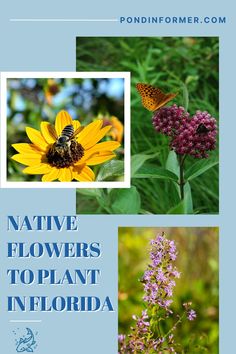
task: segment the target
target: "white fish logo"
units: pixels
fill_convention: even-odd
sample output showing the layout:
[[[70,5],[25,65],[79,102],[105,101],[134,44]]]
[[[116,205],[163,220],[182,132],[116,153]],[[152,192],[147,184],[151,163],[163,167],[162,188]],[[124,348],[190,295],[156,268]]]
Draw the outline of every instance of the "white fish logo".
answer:
[[[32,346],[36,344],[32,330],[26,327],[27,333],[26,337],[21,337],[17,343],[16,351],[19,353],[24,352],[32,352],[34,351],[32,347]]]

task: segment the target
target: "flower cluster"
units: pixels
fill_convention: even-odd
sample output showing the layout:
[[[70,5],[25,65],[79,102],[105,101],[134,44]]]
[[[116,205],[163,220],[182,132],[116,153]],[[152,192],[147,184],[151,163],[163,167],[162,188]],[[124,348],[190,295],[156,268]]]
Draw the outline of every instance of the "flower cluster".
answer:
[[[118,340],[120,349],[120,353],[144,353],[142,352],[148,353],[152,350],[156,351],[159,347],[165,340],[165,338],[161,337],[157,339],[153,338],[153,336],[150,336],[150,320],[146,309],[142,313],[141,317],[134,315],[132,316],[136,323],[134,327],[131,326],[132,334],[128,336],[129,340],[127,342],[127,337],[124,335],[119,335]]]
[[[164,107],[156,111],[156,112],[153,117],[153,124],[156,131],[168,136],[173,137],[171,136],[176,135],[181,126],[182,121],[188,119],[189,115],[182,106],[179,107],[175,104],[169,107]]]
[[[216,147],[216,136],[217,132],[216,127],[216,121],[209,113],[197,111],[195,115],[189,120],[184,120],[179,129],[178,133],[171,143],[171,147],[179,154],[188,154],[193,156],[197,158],[207,158],[208,156],[207,151],[214,150]]]
[[[172,301],[173,289],[175,286],[175,278],[179,278],[180,274],[173,264],[177,257],[177,252],[175,242],[171,240],[166,239],[165,235],[161,234],[151,241],[150,258],[151,262],[148,266],[148,268],[144,273],[143,279],[145,295],[143,299],[147,306],[140,316],[133,315],[133,320],[135,321],[135,325],[131,327],[131,333],[127,335],[119,335],[118,339],[119,347],[119,354],[144,353],[176,353],[175,347],[174,332],[177,325],[185,318],[192,322],[196,317],[196,313],[191,307],[191,302],[183,304],[185,311],[182,316],[176,315],[177,321],[165,334],[160,329],[161,322],[167,320],[169,316],[174,314],[170,308]]]
[[[176,284],[174,279],[180,277],[180,274],[177,270],[173,263],[176,259],[177,255],[176,247],[174,241],[169,240],[164,237],[164,235],[158,235],[155,239],[151,241],[151,245],[150,258],[152,262],[148,267],[144,274],[143,279],[145,295],[143,299],[149,305],[153,305],[157,304],[161,307],[170,312],[169,308],[172,302],[173,289]]]
[[[118,342],[120,350],[118,353],[118,354],[123,353],[127,353],[128,348],[127,347],[128,344],[126,344],[126,335],[121,334],[119,335],[118,336]]]
[[[191,118],[188,112],[185,111],[183,107],[179,107],[176,105],[169,107],[163,107],[154,114],[153,119],[153,124],[156,131],[168,136],[171,137],[170,146],[178,155],[190,155],[196,158],[204,158],[208,157],[207,151],[214,150],[216,147],[216,140],[217,130],[216,119],[211,116],[208,112],[197,111],[193,117]]]
[[[192,302],[186,302],[188,303],[184,303],[183,306],[184,307],[186,311],[187,317],[188,320],[191,321],[195,320],[196,316],[197,316],[195,311],[191,308]]]

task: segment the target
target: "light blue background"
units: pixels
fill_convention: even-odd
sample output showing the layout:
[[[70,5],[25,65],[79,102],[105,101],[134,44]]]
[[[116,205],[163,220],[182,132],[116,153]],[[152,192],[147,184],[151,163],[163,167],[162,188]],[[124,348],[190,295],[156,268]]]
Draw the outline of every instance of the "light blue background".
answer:
[[[155,0],[147,0],[142,3],[120,0],[119,2],[103,1],[97,2],[68,0],[63,4],[57,1],[48,1],[33,2],[28,0],[1,3],[0,20],[0,71],[75,71],[75,60],[76,36],[220,36],[220,216],[176,216],[172,215],[158,216],[80,216],[81,223],[78,239],[84,241],[92,239],[102,242],[104,251],[102,260],[103,278],[103,287],[98,289],[98,293],[108,293],[116,304],[117,290],[117,226],[220,226],[220,353],[226,354],[234,352],[234,335],[236,308],[234,304],[236,290],[235,281],[235,253],[236,241],[234,228],[235,208],[235,141],[236,121],[234,109],[235,99],[235,65],[236,61],[235,40],[235,10],[231,1],[200,0],[196,1],[182,0],[170,0],[166,2]],[[41,354],[57,353],[86,354],[100,353],[105,354],[117,354],[117,312],[108,314],[45,314],[42,318],[43,322],[34,326],[39,332],[39,346],[36,353]],[[7,284],[2,284],[6,259],[2,246],[7,242],[7,234],[4,229],[5,214],[75,214],[75,190],[0,190],[1,212],[1,243],[0,247],[1,265],[1,300],[0,304],[1,338],[1,353],[8,354],[15,353],[12,331],[14,325],[9,323],[10,315],[5,312],[3,301]],[[227,25],[121,25],[117,22],[72,22],[34,23],[10,22],[9,18],[114,18],[124,16],[133,16],[227,16]],[[66,236],[58,233],[58,241]],[[49,234],[44,236],[49,240]]]
[[[75,215],[75,192],[71,190],[50,190],[50,192],[39,190],[21,190],[1,190],[1,197],[4,202],[1,209],[1,245],[0,249],[1,269],[0,281],[1,287],[0,315],[1,321],[1,338],[5,338],[1,341],[0,352],[10,354],[15,353],[13,329],[28,327],[39,332],[37,337],[38,347],[35,352],[39,354],[57,353],[61,354],[66,353],[76,354],[81,353],[115,353],[117,338],[117,247],[116,240],[117,230],[115,224],[107,227],[104,223],[104,219],[94,216],[91,223],[91,217],[84,217],[79,220],[79,231],[73,232],[40,231],[36,232],[29,231],[13,232],[7,232],[7,214],[12,215]],[[102,299],[109,295],[115,312],[76,312],[69,313],[63,312],[25,313],[20,311],[12,313],[6,311],[6,297],[10,295],[32,296],[36,295],[53,297],[58,296],[96,296]],[[91,259],[81,258],[69,259],[49,259],[45,256],[39,259],[32,259],[7,258],[7,242],[59,242],[99,242],[101,246],[101,257]],[[99,285],[74,285],[66,286],[54,285],[48,286],[38,285],[9,285],[9,278],[6,274],[6,269],[31,269],[36,270],[40,268],[47,269],[56,269],[63,274],[64,269],[100,269]],[[13,323],[9,320],[41,320],[41,323]]]

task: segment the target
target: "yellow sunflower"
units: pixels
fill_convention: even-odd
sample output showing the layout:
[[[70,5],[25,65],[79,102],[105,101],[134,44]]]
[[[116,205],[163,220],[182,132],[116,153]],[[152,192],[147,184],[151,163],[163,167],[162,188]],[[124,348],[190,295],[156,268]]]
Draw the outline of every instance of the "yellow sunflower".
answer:
[[[120,143],[122,142],[124,131],[124,127],[122,123],[117,117],[108,115],[104,116],[100,114],[99,114],[97,118],[98,119],[102,119],[103,121],[103,126],[111,125],[111,129],[107,132],[106,136],[112,137],[111,138],[111,139],[119,142]]]
[[[60,87],[54,79],[48,79],[47,82],[46,88],[44,90],[45,98],[48,104],[51,105],[52,105],[52,102],[53,98],[56,94],[60,92]]]
[[[103,120],[97,120],[82,128],[78,120],[72,120],[71,116],[65,111],[61,111],[56,115],[55,127],[46,121],[41,122],[41,132],[30,127],[25,128],[27,135],[31,142],[30,144],[26,143],[18,143],[12,145],[18,153],[11,158],[24,165],[28,166],[22,172],[26,174],[42,175],[42,182],[50,182],[56,180],[63,182],[70,182],[73,180],[84,182],[95,181],[95,175],[93,171],[89,166],[100,164],[112,159],[117,156],[112,152],[121,145],[117,142],[113,141],[99,142],[107,133],[111,129],[111,125],[103,127]],[[75,134],[69,138],[68,131],[65,138],[60,139],[62,132],[64,133],[68,130],[72,130]]]
[[[124,127],[122,123],[117,117],[113,116],[112,116],[108,122],[109,124],[109,121],[112,126],[112,127],[110,131],[109,130],[107,134],[109,137],[110,135],[112,139],[117,141],[121,143],[121,142],[123,138]]]

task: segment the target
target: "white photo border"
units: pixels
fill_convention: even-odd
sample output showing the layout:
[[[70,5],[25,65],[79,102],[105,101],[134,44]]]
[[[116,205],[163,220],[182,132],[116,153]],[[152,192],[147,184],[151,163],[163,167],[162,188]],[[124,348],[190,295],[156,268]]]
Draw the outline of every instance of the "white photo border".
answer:
[[[0,87],[1,91],[0,104],[1,127],[0,146],[1,150],[0,157],[1,161],[0,162],[1,171],[0,176],[0,187],[3,188],[74,188],[78,189],[89,188],[130,188],[131,183],[130,181],[131,177],[130,164],[130,151],[131,147],[130,138],[130,126],[131,122],[130,113],[130,72],[111,72],[106,72],[4,72],[0,73]],[[28,78],[32,78],[36,79],[41,78],[120,78],[124,79],[124,181],[94,182],[16,182],[7,180],[7,79],[20,78],[18,79]]]

